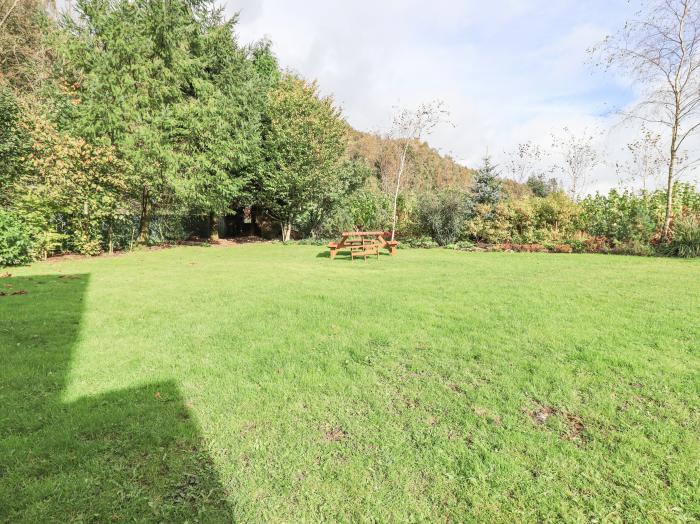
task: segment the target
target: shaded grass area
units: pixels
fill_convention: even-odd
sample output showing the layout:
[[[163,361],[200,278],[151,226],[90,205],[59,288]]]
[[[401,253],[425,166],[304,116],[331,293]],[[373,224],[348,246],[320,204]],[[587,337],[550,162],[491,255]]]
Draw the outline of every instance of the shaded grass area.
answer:
[[[510,254],[404,250],[397,257],[366,261],[328,260],[316,246],[249,245],[232,248],[183,248],[111,258],[37,265],[0,282],[28,294],[0,297],[0,521],[76,520],[219,521],[379,520],[535,521],[692,521],[700,519],[700,264],[696,261],[581,255]]]

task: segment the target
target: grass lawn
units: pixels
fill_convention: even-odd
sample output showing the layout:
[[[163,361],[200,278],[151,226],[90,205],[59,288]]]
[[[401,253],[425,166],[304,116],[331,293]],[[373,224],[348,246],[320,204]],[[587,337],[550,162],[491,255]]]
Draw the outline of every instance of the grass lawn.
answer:
[[[247,245],[229,248],[184,247],[96,259],[40,263],[0,280],[0,360],[0,522],[135,521],[456,521],[465,522],[616,521],[691,522],[700,518],[700,261],[591,255],[463,253],[440,250],[402,250],[396,258],[363,261],[329,260],[318,246]]]

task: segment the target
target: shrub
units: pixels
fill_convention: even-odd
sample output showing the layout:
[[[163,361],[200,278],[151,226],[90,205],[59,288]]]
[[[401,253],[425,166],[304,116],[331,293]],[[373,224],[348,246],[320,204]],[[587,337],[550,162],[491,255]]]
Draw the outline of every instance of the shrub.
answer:
[[[32,261],[33,257],[33,244],[29,230],[19,218],[14,214],[8,211],[0,210],[0,266],[10,266],[26,264]]]
[[[423,236],[425,237],[413,238],[409,238],[402,240],[400,246],[412,248],[423,248],[427,249],[439,247],[439,246],[431,237]]]
[[[567,244],[558,244],[554,245],[553,250],[556,253],[572,253],[573,249],[571,245]]]
[[[624,242],[617,243],[607,252],[614,254],[636,256],[654,256],[656,253],[655,249],[648,243],[638,240],[631,240]]]
[[[458,250],[462,250],[466,251],[473,250],[475,246],[474,245],[473,243],[469,241],[463,240],[464,241],[459,241],[454,244],[454,249]]]
[[[586,252],[586,245],[585,241],[577,238],[575,238],[567,241],[564,243],[571,247],[573,253],[582,253]]]
[[[557,234],[569,232],[575,230],[575,220],[580,212],[579,206],[574,202],[563,192],[558,192],[550,194],[546,197],[533,199],[534,217],[533,217],[536,228],[542,231],[553,232]]]
[[[673,234],[672,239],[665,251],[668,255],[688,258],[693,257],[700,257],[700,215],[691,215],[676,220],[673,227]]]
[[[511,250],[515,252],[524,252],[528,253],[535,252],[546,252],[547,250],[543,245],[534,243],[521,243],[523,244],[515,243],[507,243],[502,245],[503,248],[507,250]]]
[[[459,191],[447,189],[442,191],[422,194],[418,203],[417,218],[420,229],[431,236],[439,245],[444,246],[455,242],[462,232],[469,207],[469,198]]]
[[[511,239],[511,221],[513,214],[513,210],[506,204],[502,203],[495,206],[484,204],[477,204],[474,208],[469,219],[466,223],[465,232],[469,237],[477,241],[493,244],[500,243]]]
[[[604,236],[610,241],[625,242],[636,240],[648,243],[658,226],[655,219],[654,201],[646,194],[640,195],[627,191],[621,193],[613,189],[606,195],[597,194],[586,198],[581,204],[583,211],[579,219],[580,227],[593,236]]]

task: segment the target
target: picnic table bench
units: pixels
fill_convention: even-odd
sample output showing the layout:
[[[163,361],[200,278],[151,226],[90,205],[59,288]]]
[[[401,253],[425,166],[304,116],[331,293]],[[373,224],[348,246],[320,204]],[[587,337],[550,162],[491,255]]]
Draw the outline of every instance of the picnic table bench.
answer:
[[[343,232],[339,242],[331,242],[327,245],[330,249],[330,256],[332,260],[340,250],[349,250],[352,258],[362,257],[366,260],[367,256],[372,255],[379,257],[379,250],[384,248],[388,250],[391,256],[395,256],[397,252],[398,241],[387,241],[384,236],[384,232],[372,231],[374,232]]]

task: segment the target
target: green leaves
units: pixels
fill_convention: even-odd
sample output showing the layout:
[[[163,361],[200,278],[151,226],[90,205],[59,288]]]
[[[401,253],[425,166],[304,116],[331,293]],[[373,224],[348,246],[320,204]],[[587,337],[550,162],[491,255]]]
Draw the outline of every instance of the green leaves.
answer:
[[[345,151],[346,139],[346,126],[330,97],[320,98],[316,83],[309,83],[287,73],[271,92],[269,98],[263,146],[266,159],[265,171],[261,180],[262,197],[273,215],[289,228],[305,212],[319,212],[324,197],[329,189],[336,188],[340,181],[339,163]]]

